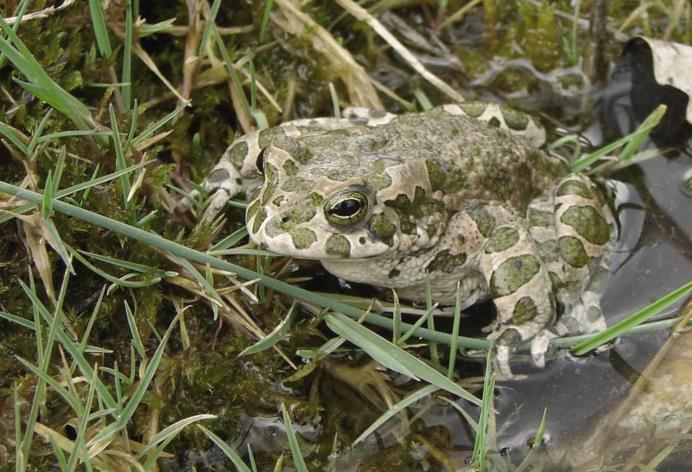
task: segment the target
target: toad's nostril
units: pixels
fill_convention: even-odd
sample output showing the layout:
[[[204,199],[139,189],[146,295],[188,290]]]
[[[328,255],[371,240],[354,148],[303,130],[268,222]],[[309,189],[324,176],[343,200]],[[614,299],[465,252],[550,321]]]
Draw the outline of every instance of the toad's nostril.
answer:
[[[292,217],[292,216],[287,214],[283,216],[282,215],[281,221],[283,224],[291,222],[293,218]]]

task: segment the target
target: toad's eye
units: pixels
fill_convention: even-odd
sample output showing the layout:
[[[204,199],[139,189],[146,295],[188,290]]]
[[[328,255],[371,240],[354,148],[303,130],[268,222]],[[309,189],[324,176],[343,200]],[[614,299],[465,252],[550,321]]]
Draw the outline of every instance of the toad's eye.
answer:
[[[268,148],[263,148],[258,155],[256,161],[256,169],[260,175],[264,175],[265,154],[267,149]]]
[[[344,226],[356,224],[363,220],[367,213],[368,209],[368,199],[366,195],[357,191],[352,191],[338,194],[328,200],[324,207],[325,215],[328,221],[332,224],[339,226]]]

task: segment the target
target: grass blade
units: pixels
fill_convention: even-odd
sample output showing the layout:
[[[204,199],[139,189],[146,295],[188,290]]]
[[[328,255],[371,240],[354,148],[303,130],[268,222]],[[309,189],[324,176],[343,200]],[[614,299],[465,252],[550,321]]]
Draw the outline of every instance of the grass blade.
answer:
[[[112,50],[108,34],[108,30],[106,24],[100,0],[89,0],[89,8],[95,37],[100,54],[105,57],[110,57],[112,53]]]
[[[692,292],[692,280],[682,286],[638,311],[607,329],[573,346],[571,350],[572,354],[577,355],[583,355],[596,348],[628,332],[633,328],[639,325],[673,304],[682,299]]]
[[[427,385],[410,394],[390,408],[374,422],[353,442],[353,446],[360,442],[379,428],[391,418],[409,406],[424,398],[428,397],[433,393],[441,389],[439,386],[433,385]]]
[[[289,415],[284,404],[282,404],[281,408],[284,422],[292,455],[294,460],[294,464],[298,472],[308,472],[300,447],[297,436],[295,432]]]
[[[480,405],[481,401],[439,372],[416,357],[380,336],[353,320],[341,314],[335,314],[326,316],[327,324],[331,330],[358,346],[366,352],[375,360],[386,367],[408,376],[422,379],[470,402],[476,405]]]
[[[229,447],[227,443],[223,441],[220,437],[205,427],[201,425],[196,426],[203,431],[222,451],[235,466],[238,471],[243,472],[252,472],[251,469],[246,466],[239,455],[235,451]]]
[[[274,346],[290,328],[296,313],[296,304],[294,303],[289,310],[288,313],[282,321],[274,329],[274,330],[256,343],[242,351],[238,356],[239,357],[256,353],[261,352]]]
[[[356,319],[364,315],[360,309],[326,296],[318,294],[261,274],[246,268],[195,250],[152,233],[56,199],[53,204],[53,210],[145,243],[179,257],[225,271],[233,272],[239,277],[246,280],[259,280],[262,285],[306,302],[328,308]],[[34,203],[41,202],[41,194],[15,186],[0,180],[0,191]],[[413,335],[449,345],[452,339],[449,334],[418,328]],[[471,349],[487,349],[491,343],[487,340],[458,336],[459,346]],[[391,330],[393,323],[390,317],[369,313],[366,318],[366,322]],[[412,326],[407,323],[401,323],[402,329],[408,329]]]

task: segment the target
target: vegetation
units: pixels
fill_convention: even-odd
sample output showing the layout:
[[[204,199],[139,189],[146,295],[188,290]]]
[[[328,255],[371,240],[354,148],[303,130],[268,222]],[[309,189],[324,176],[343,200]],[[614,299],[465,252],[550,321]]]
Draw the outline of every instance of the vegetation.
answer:
[[[612,62],[619,52],[621,36],[635,31],[690,44],[688,2],[609,2],[608,42],[598,51],[590,40],[587,18],[597,2],[579,2],[427,1],[330,2],[204,0],[103,2],[90,0],[88,10],[74,1],[5,1],[0,22],[0,197],[0,467],[21,470],[151,470],[222,465],[209,449],[215,444],[238,470],[337,470],[350,460],[364,470],[452,470],[463,466],[451,438],[418,420],[428,406],[410,409],[432,396],[454,408],[470,437],[465,455],[473,467],[484,469],[509,463],[498,451],[493,406],[495,379],[487,340],[458,334],[466,321],[458,305],[450,323],[438,320],[432,299],[417,319],[409,317],[395,299],[390,317],[371,302],[363,308],[317,291],[327,287],[305,282],[320,270],[307,264],[296,274],[285,261],[246,245],[241,202],[236,202],[212,225],[196,224],[207,203],[207,195],[190,196],[235,135],[298,117],[335,115],[347,104],[403,112],[466,97],[512,99],[517,106],[541,113],[563,127],[578,130],[580,120],[588,121],[589,107],[545,106],[529,99],[548,83],[571,105],[597,73],[579,68],[597,54]],[[628,331],[692,291],[688,283],[599,338],[574,348],[581,354]],[[658,109],[636,132],[572,165],[588,167],[615,151],[628,160],[665,110]],[[519,470],[528,469],[543,438],[546,414],[536,419],[534,447]],[[489,362],[464,362],[455,353],[469,354],[478,349]],[[420,57],[437,58],[437,75]],[[190,198],[191,212],[180,211],[180,201]],[[554,343],[565,348],[580,340],[567,339]],[[658,461],[675,449],[659,451]]]

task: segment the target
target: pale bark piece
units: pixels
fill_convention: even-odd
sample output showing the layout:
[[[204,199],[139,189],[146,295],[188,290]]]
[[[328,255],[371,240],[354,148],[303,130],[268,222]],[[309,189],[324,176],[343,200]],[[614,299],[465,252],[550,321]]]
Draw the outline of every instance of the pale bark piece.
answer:
[[[692,124],[692,47],[678,43],[663,41],[640,36],[629,40],[632,42],[637,41],[641,41],[645,42],[651,51],[653,62],[653,69],[655,80],[660,86],[669,85],[685,93],[689,99],[687,104],[685,117],[688,123]]]

